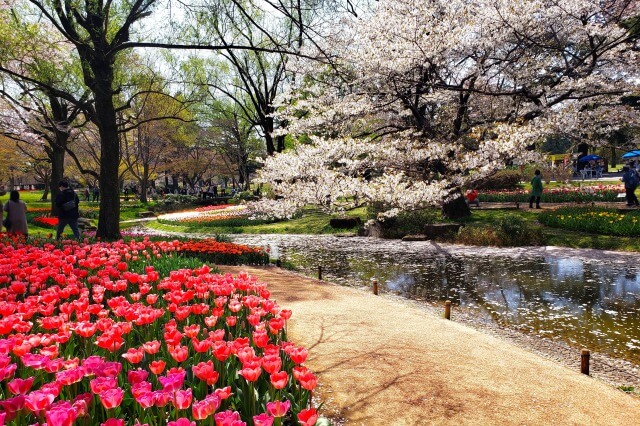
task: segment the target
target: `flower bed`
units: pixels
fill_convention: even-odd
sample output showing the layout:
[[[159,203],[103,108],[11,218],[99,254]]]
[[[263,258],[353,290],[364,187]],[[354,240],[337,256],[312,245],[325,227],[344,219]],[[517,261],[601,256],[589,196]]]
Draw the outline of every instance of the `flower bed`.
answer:
[[[569,208],[560,208],[553,211],[547,211],[540,214],[539,221],[548,226],[578,231],[608,235],[629,236],[640,236],[640,212],[635,211],[623,214],[611,209],[599,208],[584,208],[573,207]]]
[[[17,425],[46,424],[50,426],[78,424],[89,425],[246,425],[316,424],[317,411],[310,406],[311,393],[316,385],[316,376],[304,365],[308,351],[286,340],[286,323],[292,314],[270,299],[267,287],[245,273],[237,276],[213,274],[208,267],[175,270],[162,277],[154,267],[153,260],[180,250],[178,242],[132,241],[128,242],[56,245],[45,241],[41,247],[0,240],[0,375],[0,424],[7,422]]]
[[[621,185],[597,185],[599,186],[579,187],[569,187],[545,189],[543,193],[543,201],[551,203],[570,202],[592,202],[596,201],[603,202],[612,202],[619,201],[618,194],[624,192],[624,187]],[[528,201],[530,194],[530,190],[520,189],[522,190],[510,191],[503,190],[493,191],[489,190],[480,192],[480,202],[523,202]]]
[[[219,242],[213,239],[206,239],[204,240],[182,242],[176,242],[176,250],[186,255],[195,256],[206,262],[225,264],[269,264],[269,255],[261,248],[257,248],[226,242]]]
[[[47,228],[56,228],[58,224],[58,218],[56,217],[44,217],[40,216],[33,219],[33,223],[39,226]]]
[[[159,217],[159,220],[166,222],[175,222],[184,223],[194,221],[205,221],[222,220],[234,218],[247,218],[246,206],[225,205],[227,206],[211,206],[185,211],[164,214]]]

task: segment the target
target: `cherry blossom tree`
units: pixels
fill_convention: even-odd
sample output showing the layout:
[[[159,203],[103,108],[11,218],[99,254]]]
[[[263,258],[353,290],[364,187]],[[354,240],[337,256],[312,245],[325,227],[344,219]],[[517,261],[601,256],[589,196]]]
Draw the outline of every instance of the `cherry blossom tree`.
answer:
[[[631,0],[572,0],[494,0],[490,1],[440,0],[417,2],[407,0],[381,0],[372,13],[344,20],[340,36],[327,39],[322,49],[334,59],[328,68],[305,60],[297,60],[298,86],[281,98],[281,118],[289,123],[287,131],[299,141],[295,149],[266,159],[258,180],[271,184],[274,197],[257,202],[253,208],[265,215],[287,217],[311,203],[331,212],[366,204],[380,206],[384,215],[431,206],[442,206],[446,217],[459,217],[469,213],[460,189],[512,163],[535,161],[536,154],[527,148],[547,135],[578,132],[586,137],[603,134],[639,121],[638,111],[620,102],[623,97],[639,90],[639,2]]]

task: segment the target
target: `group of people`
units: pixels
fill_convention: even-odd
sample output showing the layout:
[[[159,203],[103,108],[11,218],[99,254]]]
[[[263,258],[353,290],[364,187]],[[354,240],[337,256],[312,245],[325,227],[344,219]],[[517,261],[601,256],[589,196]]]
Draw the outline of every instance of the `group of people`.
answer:
[[[96,202],[99,201],[100,195],[100,190],[98,186],[93,187],[89,186],[90,187],[85,188],[83,192],[84,197],[84,201],[91,201],[91,198],[93,195],[93,199],[92,201]]]
[[[56,239],[60,239],[64,228],[68,225],[72,231],[75,238],[79,240],[81,235],[78,227],[79,211],[79,205],[80,201],[78,196],[66,180],[59,181],[59,193],[56,198],[55,203],[57,213],[58,223],[56,231]],[[26,217],[27,207],[24,201],[20,199],[20,192],[13,189],[10,193],[9,200],[3,205],[3,211],[7,213],[2,222],[3,226],[9,234],[20,234],[28,237],[27,219]]]

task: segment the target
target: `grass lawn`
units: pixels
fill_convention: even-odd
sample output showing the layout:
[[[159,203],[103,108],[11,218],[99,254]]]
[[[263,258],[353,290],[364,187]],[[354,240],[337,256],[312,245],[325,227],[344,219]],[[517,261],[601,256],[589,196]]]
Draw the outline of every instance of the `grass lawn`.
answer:
[[[214,221],[205,226],[201,224],[181,224],[171,225],[154,222],[149,222],[146,225],[153,229],[176,232],[218,234],[248,233],[251,234],[335,234],[353,232],[357,232],[358,227],[347,229],[337,229],[329,226],[329,221],[332,216],[311,208],[298,218],[268,223],[256,223],[255,225],[239,226],[216,226]],[[365,221],[366,213],[364,208],[359,208],[348,212],[346,216],[353,217],[360,217],[363,222]]]

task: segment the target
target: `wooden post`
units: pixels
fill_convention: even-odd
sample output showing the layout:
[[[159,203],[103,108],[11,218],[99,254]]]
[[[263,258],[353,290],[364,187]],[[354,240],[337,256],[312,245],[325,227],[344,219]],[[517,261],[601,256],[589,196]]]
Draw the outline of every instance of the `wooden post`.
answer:
[[[581,373],[587,375],[589,375],[590,359],[590,351],[587,349],[582,349],[581,352]]]
[[[318,267],[318,280],[322,280],[322,267],[320,264]]]
[[[450,320],[451,310],[451,303],[453,303],[449,300],[448,299],[445,303],[445,319]]]
[[[373,289],[373,293],[374,295],[378,295],[378,283],[376,278],[373,278],[372,283]]]

